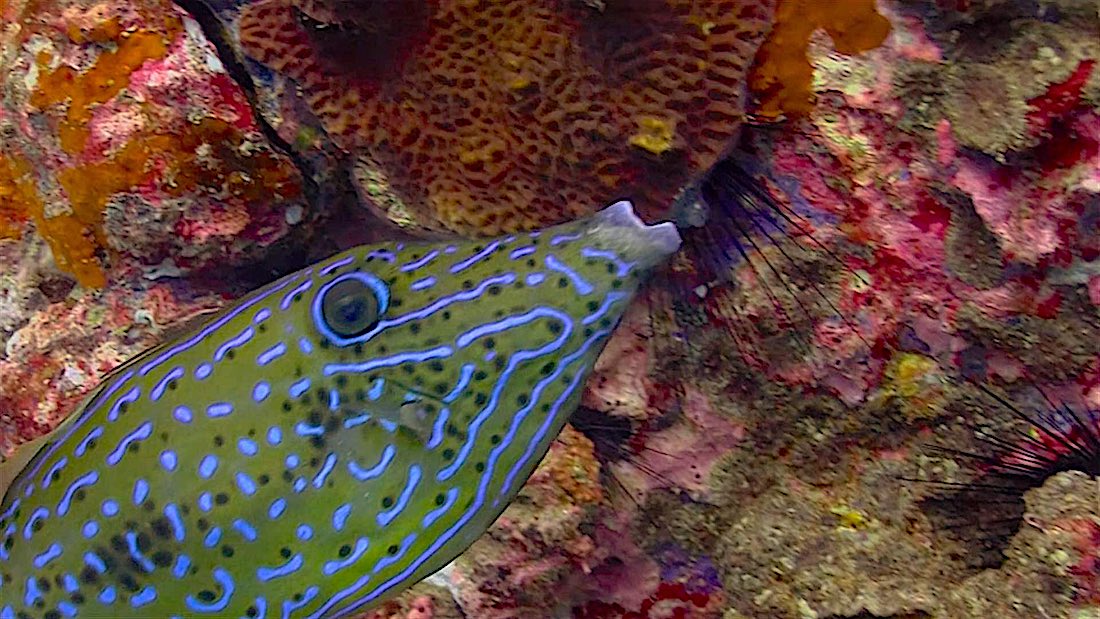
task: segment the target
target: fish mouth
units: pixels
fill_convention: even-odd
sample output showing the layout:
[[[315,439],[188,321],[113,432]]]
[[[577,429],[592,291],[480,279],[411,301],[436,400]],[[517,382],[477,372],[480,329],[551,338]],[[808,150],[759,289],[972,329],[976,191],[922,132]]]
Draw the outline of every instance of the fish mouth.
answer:
[[[620,253],[626,259],[638,262],[641,267],[650,268],[662,263],[679,249],[682,240],[676,226],[669,221],[649,226],[636,215],[631,202],[624,200],[610,205],[597,213],[591,219],[592,225],[591,234],[598,239],[600,244]]]

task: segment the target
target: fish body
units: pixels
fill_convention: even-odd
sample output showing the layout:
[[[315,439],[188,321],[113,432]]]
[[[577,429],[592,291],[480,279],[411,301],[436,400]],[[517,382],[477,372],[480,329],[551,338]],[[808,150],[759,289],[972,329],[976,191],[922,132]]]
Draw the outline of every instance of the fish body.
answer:
[[[450,243],[380,244],[350,250],[251,293],[195,330],[123,364],[54,432],[14,479],[0,505],[0,619],[35,617],[342,617],[369,608],[443,567],[485,531],[516,495],[576,406],[585,377],[646,273],[676,250],[680,239],[671,223],[645,227],[623,201],[585,220],[529,234]]]

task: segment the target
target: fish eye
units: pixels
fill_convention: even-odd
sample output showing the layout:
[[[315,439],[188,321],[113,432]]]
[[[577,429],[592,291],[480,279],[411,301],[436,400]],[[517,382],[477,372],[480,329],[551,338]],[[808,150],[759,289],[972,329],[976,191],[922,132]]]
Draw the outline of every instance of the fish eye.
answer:
[[[362,273],[349,273],[337,278],[322,288],[314,306],[314,318],[321,331],[338,345],[346,345],[371,331],[378,323],[386,308],[388,300],[388,292],[384,284],[372,276]]]

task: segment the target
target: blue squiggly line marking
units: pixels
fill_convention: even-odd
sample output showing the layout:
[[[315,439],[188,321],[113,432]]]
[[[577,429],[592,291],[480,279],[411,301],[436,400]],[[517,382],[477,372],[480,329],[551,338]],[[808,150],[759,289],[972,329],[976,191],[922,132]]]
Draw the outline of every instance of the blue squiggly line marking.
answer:
[[[348,468],[350,473],[359,481],[366,481],[377,477],[381,475],[389,464],[394,458],[396,454],[396,447],[390,443],[384,448],[383,453],[378,463],[369,469],[361,469],[354,460],[349,461]]]
[[[421,467],[416,464],[410,464],[408,472],[407,483],[392,508],[379,512],[376,518],[378,523],[381,527],[385,527],[398,517],[408,503],[421,479],[422,473]]]
[[[432,510],[426,513],[422,520],[422,528],[428,529],[453,506],[459,495],[459,489],[456,487],[451,487],[445,494],[445,498],[444,503]]]
[[[57,514],[63,517],[68,511],[75,492],[79,489],[93,484],[97,482],[99,478],[99,474],[96,470],[91,470],[73,481],[66,490],[58,504],[57,509]]]
[[[604,259],[614,264],[616,268],[616,276],[620,278],[628,275],[636,263],[624,261],[615,253],[611,251],[601,250],[588,247],[583,247],[580,252],[583,257],[590,258],[599,258]]]
[[[213,570],[213,579],[222,587],[223,593],[221,598],[210,603],[204,603],[189,595],[185,598],[185,602],[189,609],[196,612],[203,613],[211,613],[223,611],[228,605],[235,591],[235,585],[230,573],[221,567],[218,567]]]
[[[327,455],[327,456],[320,470],[313,479],[312,483],[315,488],[321,488],[324,484],[328,476],[334,468],[337,461],[337,456],[334,452]]]
[[[106,463],[113,468],[122,458],[131,443],[144,440],[151,436],[153,425],[151,421],[146,421],[136,429],[122,438],[116,447],[106,458]]]
[[[325,576],[331,576],[337,572],[353,564],[361,557],[368,547],[370,543],[366,537],[361,537],[356,540],[355,546],[351,553],[344,559],[336,561],[330,561],[325,563],[322,570]]]
[[[216,362],[220,362],[232,349],[239,347],[251,340],[255,333],[253,327],[248,326],[237,335],[225,342],[217,348],[213,357]]]
[[[495,240],[486,245],[482,250],[471,256],[453,265],[450,269],[451,274],[456,274],[462,271],[476,263],[484,259],[496,251],[500,244],[500,240]]]
[[[544,258],[545,265],[550,269],[563,274],[570,279],[579,294],[584,295],[588,295],[594,291],[594,287],[588,282],[577,272],[565,264],[559,261],[556,257],[551,254],[547,254]]]
[[[432,250],[420,259],[408,263],[400,267],[400,271],[406,273],[417,270],[435,259],[440,254],[439,250]]]

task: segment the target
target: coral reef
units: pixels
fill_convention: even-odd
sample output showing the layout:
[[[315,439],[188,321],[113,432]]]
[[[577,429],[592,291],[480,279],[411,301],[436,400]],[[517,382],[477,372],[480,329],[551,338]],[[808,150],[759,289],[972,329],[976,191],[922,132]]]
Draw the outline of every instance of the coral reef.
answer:
[[[500,17],[472,19],[477,3],[429,2],[396,16],[393,3],[263,0],[245,7],[239,22],[246,49],[281,74],[249,66],[259,88],[252,110],[189,18],[164,2],[80,3],[44,2],[18,36],[4,30],[3,67],[23,68],[0,110],[0,265],[0,311],[6,349],[0,364],[0,451],[50,429],[112,365],[163,336],[166,326],[219,306],[226,288],[204,281],[204,267],[255,259],[266,276],[279,270],[272,257],[255,254],[303,217],[298,173],[264,142],[250,112],[262,113],[301,156],[319,166],[351,165],[358,190],[389,218],[413,226],[486,232],[570,216],[625,193],[657,206],[732,144],[744,111],[739,92],[755,53],[759,117],[801,116],[795,123],[746,126],[736,145],[792,220],[758,224],[759,248],[735,259],[724,280],[710,281],[688,252],[627,316],[583,396],[589,422],[566,430],[521,495],[484,539],[437,576],[369,617],[800,618],[1096,617],[1100,610],[1100,519],[1096,479],[1069,471],[1041,480],[1019,501],[1019,515],[994,547],[960,529],[945,530],[936,485],[908,478],[966,484],[977,478],[966,459],[925,449],[930,442],[963,452],[981,449],[974,425],[1019,441],[1007,412],[990,406],[974,383],[994,386],[1011,400],[1034,405],[1036,386],[1052,398],[1100,410],[1100,180],[1100,21],[1091,2],[855,1],[836,13],[816,14],[827,4],[784,0],[777,5],[777,26],[757,53],[772,18],[766,6],[739,26],[658,11],[626,18],[622,2],[495,3]],[[661,89],[691,92],[714,71],[720,100],[672,105]],[[351,64],[347,52],[356,41],[370,41],[371,61]],[[680,55],[672,40],[687,34],[702,46]],[[69,74],[81,90],[36,94],[39,83],[69,88]],[[19,2],[0,3],[6,22],[22,16]],[[72,272],[85,284],[111,284],[104,292],[73,285]],[[655,63],[683,60],[667,77]],[[109,53],[115,82],[98,68]],[[483,63],[475,55],[487,46],[497,55]],[[435,82],[435,63],[453,73]],[[702,69],[688,61],[717,55]],[[75,178],[97,179],[69,192]],[[719,42],[745,35],[728,50]],[[230,18],[238,3],[221,2]]]
[[[329,137],[383,178],[406,212],[422,226],[485,234],[535,227],[592,212],[614,195],[630,195],[643,212],[659,213],[682,186],[716,161],[737,133],[743,111],[742,91],[746,72],[771,18],[770,2],[736,0],[702,3],[676,1],[605,2],[601,11],[580,2],[412,2],[399,5],[383,2],[354,2],[267,0],[244,6],[239,17],[239,34],[244,51],[295,82]]]
[[[21,24],[3,34],[2,72],[6,76],[0,126],[5,136],[0,146],[0,237],[18,237],[33,232],[48,241],[57,265],[87,287],[103,287],[109,278],[133,278],[168,260],[178,272],[243,259],[245,254],[286,235],[289,221],[301,221],[305,205],[298,170],[286,156],[273,151],[254,120],[250,106],[239,86],[230,78],[195,22],[171,3],[153,0],[127,3],[60,1],[54,2],[9,2],[3,7],[5,22]]]

